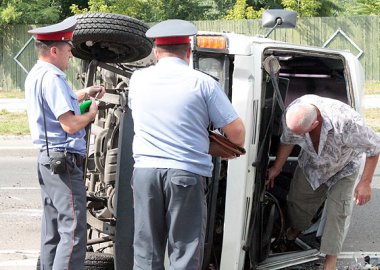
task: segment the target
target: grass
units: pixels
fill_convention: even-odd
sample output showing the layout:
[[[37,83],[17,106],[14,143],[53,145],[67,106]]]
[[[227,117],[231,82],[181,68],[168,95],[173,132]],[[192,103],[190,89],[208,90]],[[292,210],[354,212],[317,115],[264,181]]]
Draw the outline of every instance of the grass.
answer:
[[[0,110],[0,135],[28,135],[30,134],[27,116],[27,112],[18,113],[20,112],[9,112],[5,110]],[[25,98],[24,92],[15,90],[16,91],[0,91],[0,98],[14,98],[21,99]]]
[[[27,117],[27,113],[25,112],[19,113],[9,112],[5,110],[1,110],[0,113],[0,135],[26,135],[30,134],[29,129]]]
[[[0,98],[16,98],[21,99],[25,98],[24,92],[22,91],[18,91],[14,90],[16,91],[0,91]]]
[[[365,94],[367,95],[376,94],[380,94],[380,82],[378,81],[367,81],[365,84]]]
[[[364,117],[367,125],[377,132],[380,132],[380,108],[372,108],[364,110]]]

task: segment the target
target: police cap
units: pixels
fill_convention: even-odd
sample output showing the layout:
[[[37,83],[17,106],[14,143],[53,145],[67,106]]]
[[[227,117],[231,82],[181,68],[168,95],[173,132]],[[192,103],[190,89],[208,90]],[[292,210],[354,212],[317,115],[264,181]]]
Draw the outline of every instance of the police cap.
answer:
[[[155,39],[155,45],[167,45],[182,44],[186,44],[190,42],[190,36],[197,34],[197,29],[194,24],[187,21],[176,19],[172,19],[163,21],[151,27],[146,33],[146,37]]]
[[[40,41],[55,41],[55,42],[59,41],[68,42],[72,46],[72,42],[73,32],[77,23],[77,22],[74,16],[72,16],[59,23],[43,27],[33,29],[28,31],[28,33],[34,34],[36,35],[36,39]]]

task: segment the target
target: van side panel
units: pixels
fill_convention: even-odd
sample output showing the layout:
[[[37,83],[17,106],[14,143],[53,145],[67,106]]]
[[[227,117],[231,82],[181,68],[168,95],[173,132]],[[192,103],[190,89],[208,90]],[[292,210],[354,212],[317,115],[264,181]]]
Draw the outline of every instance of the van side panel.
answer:
[[[245,254],[243,248],[248,230],[246,229],[249,222],[250,212],[250,205],[252,204],[253,184],[255,170],[251,165],[257,152],[257,148],[255,144],[258,140],[252,136],[257,136],[257,117],[254,112],[259,110],[257,109],[259,96],[254,96],[254,89],[260,89],[261,77],[257,80],[254,75],[255,71],[254,59],[253,55],[249,56],[240,56],[236,55],[234,63],[235,68],[232,79],[232,103],[245,124],[246,130],[245,147],[248,153],[234,160],[230,160],[228,164],[224,230],[222,254],[220,269],[225,270],[241,270],[244,266]]]

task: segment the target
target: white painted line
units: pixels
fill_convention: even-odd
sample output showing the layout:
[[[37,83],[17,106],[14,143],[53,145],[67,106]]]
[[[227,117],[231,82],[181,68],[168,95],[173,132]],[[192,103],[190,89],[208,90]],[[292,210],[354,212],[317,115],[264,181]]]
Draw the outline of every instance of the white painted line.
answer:
[[[362,251],[357,251],[359,252],[342,252],[338,255],[338,259],[346,259],[361,258],[367,256],[371,257],[372,258],[379,258],[380,256],[380,252],[370,251],[366,252]]]
[[[0,250],[0,254],[39,254],[39,250],[22,250],[14,249],[10,249],[8,250]]]
[[[36,150],[37,153],[38,149],[33,146],[0,146],[0,150],[18,150],[29,149],[27,150],[31,149]]]
[[[14,266],[21,267],[25,267],[36,266],[37,264],[37,260],[39,259],[35,258],[37,259],[32,259],[14,260],[10,260],[2,262],[0,260],[0,267],[16,267]]]
[[[29,266],[34,266],[34,270],[37,263],[37,262],[39,254],[39,250],[0,250],[0,255],[2,255],[2,257],[9,255],[14,256],[25,256],[25,259],[21,259],[13,260],[12,259],[0,261],[0,269],[22,269],[19,267],[30,267],[27,269],[33,269]],[[12,267],[18,267],[16,268],[10,268]],[[9,268],[4,268],[7,267]]]
[[[41,217],[42,215],[42,209],[19,209],[16,211],[6,211],[0,212],[0,216],[14,216],[33,217]]]
[[[0,187],[0,190],[38,190],[41,188],[39,187]]]
[[[12,196],[7,197],[13,199],[14,199],[14,200],[23,202],[24,201],[26,200],[16,197]]]

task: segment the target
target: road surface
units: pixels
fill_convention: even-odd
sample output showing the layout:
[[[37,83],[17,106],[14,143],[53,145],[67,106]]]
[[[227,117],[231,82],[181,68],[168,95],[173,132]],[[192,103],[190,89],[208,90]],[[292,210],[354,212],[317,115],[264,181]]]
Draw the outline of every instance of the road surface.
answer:
[[[39,151],[31,145],[30,138],[26,137],[0,137],[0,227],[2,234],[0,245],[0,270],[34,270],[39,252],[39,239],[40,219],[42,214],[39,188],[36,170],[36,157]],[[343,266],[353,266],[356,258],[360,264],[364,261],[364,256],[369,255],[374,263],[380,255],[380,211],[379,207],[380,195],[380,166],[378,166],[373,181],[373,198],[366,206],[355,206],[350,229],[343,247],[339,262]],[[294,268],[287,268],[301,270],[322,269],[319,261],[305,266],[298,266]]]

